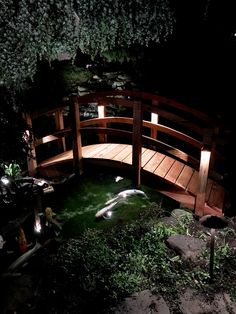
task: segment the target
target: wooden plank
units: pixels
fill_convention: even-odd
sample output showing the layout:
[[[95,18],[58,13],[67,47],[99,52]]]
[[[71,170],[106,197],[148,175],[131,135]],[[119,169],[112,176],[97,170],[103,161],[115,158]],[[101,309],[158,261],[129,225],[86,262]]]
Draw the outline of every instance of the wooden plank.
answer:
[[[59,131],[64,129],[64,121],[63,110],[57,110],[55,113],[55,120],[56,130]],[[60,137],[58,141],[58,145],[62,152],[66,151],[66,148],[65,137]]]
[[[111,160],[115,158],[115,156],[121,152],[127,145],[125,144],[118,144],[117,146],[112,148],[111,151],[108,152],[106,158]]]
[[[195,214],[200,217],[204,215],[204,210],[206,199],[206,192],[207,184],[209,169],[211,153],[208,149],[205,148],[201,150],[200,167],[197,188],[197,192],[195,208]],[[212,132],[208,131],[204,136],[204,141],[205,145],[210,145],[209,143],[211,142],[212,136]]]
[[[37,166],[39,167],[45,167],[56,164],[57,163],[63,162],[69,160],[73,160],[73,157],[72,150],[68,151],[67,151],[57,155],[57,156],[52,157],[42,162]]]
[[[214,182],[210,179],[208,179],[206,191],[206,201],[207,203],[210,195],[210,194],[213,183]]]
[[[72,95],[70,99],[71,104],[70,109],[71,113],[72,135],[73,155],[73,161],[74,173],[77,174],[81,174],[83,173],[82,152],[82,143],[81,139],[80,122],[80,113],[79,109],[78,98],[76,95]]]
[[[132,151],[131,153],[127,155],[127,157],[123,159],[123,162],[128,164],[132,165]]]
[[[139,102],[134,102],[133,111],[133,126],[132,147],[132,158],[133,178],[133,183],[135,187],[139,187],[141,183],[141,171],[142,143],[142,121],[143,123],[142,114],[142,108],[140,100]]]
[[[174,159],[170,157],[166,156],[159,165],[154,172],[154,174],[164,178],[166,174],[167,174],[174,162]]]
[[[143,169],[152,173],[153,173],[163,159],[164,159],[165,155],[158,152],[156,152],[146,165],[145,165]]]
[[[131,152],[132,154],[132,145],[126,145],[124,149],[117,154],[113,159],[114,160],[121,161],[122,163],[123,159],[125,159]]]
[[[144,168],[144,167],[150,160],[154,155],[155,153],[155,151],[148,149],[143,149],[142,152],[142,168]]]
[[[118,144],[107,144],[109,145],[105,145],[104,149],[97,153],[95,157],[98,158],[107,159],[107,155],[110,150],[113,150],[111,149],[117,147]]]
[[[172,166],[165,177],[165,179],[173,183],[175,183],[178,178],[184,167],[184,164],[178,161],[174,161],[173,165]]]
[[[105,149],[107,145],[110,145],[108,144],[95,144],[94,147],[94,149],[89,150],[87,153],[86,158],[96,158],[97,154],[98,154],[103,150]]]
[[[192,176],[186,189],[188,191],[194,195],[198,194],[197,193],[198,186],[199,180],[199,173],[196,171],[195,170]]]
[[[90,144],[92,145],[87,145],[82,147],[82,150],[83,158],[89,158],[91,153],[96,147],[100,146],[100,144]]]
[[[176,182],[175,183],[179,186],[185,189],[186,189],[187,186],[194,172],[194,171],[195,170],[190,167],[186,165],[185,165]]]
[[[225,193],[224,188],[219,185],[218,184],[214,182],[212,185],[211,191],[210,194],[208,201],[209,206],[212,207],[216,207],[222,209],[223,207],[224,197]]]

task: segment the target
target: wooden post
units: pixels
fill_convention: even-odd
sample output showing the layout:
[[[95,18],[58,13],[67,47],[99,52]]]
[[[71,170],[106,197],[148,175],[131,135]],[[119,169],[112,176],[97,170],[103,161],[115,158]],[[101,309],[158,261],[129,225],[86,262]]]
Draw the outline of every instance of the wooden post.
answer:
[[[30,149],[30,153],[27,157],[27,162],[28,172],[30,176],[34,176],[36,173],[37,164],[36,157],[36,152],[34,143],[34,139],[32,138],[29,130],[26,130],[25,133],[25,140],[28,141]],[[25,120],[30,129],[32,130],[32,121],[31,117],[29,113],[25,113],[23,116],[23,117]]]
[[[151,115],[151,123],[158,124],[159,120],[158,114],[152,112]],[[157,139],[157,131],[152,129],[151,130],[151,138],[156,139]],[[152,104],[156,106],[158,105],[158,101],[153,100],[152,103]]]
[[[63,111],[60,109],[55,112],[55,120],[56,130],[58,131],[64,129],[64,122],[63,115]],[[65,151],[66,151],[65,137],[61,137],[63,138],[58,139],[58,145],[60,150],[64,152]]]
[[[141,183],[141,165],[142,145],[142,109],[141,102],[134,102],[133,105],[133,136],[132,143],[133,141],[132,153],[132,157],[133,177],[133,183],[135,187],[139,187]]]
[[[98,106],[97,104],[98,112],[98,118],[105,118],[106,114],[106,106],[100,101],[98,101]],[[101,143],[107,142],[107,135],[105,134],[100,134],[98,135],[99,139],[99,142],[103,142]],[[102,127],[106,128],[106,123],[99,123],[99,126]]]
[[[70,99],[71,101],[71,110],[72,126],[73,146],[73,155],[74,169],[74,173],[79,175],[83,173],[82,156],[82,145],[81,141],[80,122],[80,115],[78,99],[77,95],[72,95]]]
[[[204,211],[206,198],[206,191],[210,162],[211,152],[208,146],[206,146],[201,150],[200,167],[199,171],[198,188],[196,197],[195,208],[195,214],[200,217],[204,215]]]

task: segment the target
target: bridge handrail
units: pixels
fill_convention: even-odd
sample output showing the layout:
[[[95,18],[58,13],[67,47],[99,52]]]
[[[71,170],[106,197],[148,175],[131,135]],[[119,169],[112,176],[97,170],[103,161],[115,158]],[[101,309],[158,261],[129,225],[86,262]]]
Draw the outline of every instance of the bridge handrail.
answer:
[[[213,126],[220,123],[218,119],[210,118],[209,115],[194,108],[192,108],[174,100],[155,94],[141,91],[127,90],[113,90],[109,91],[104,91],[96,92],[85,95],[78,98],[78,101],[80,104],[85,103],[96,103],[98,99],[105,101],[107,99],[108,101],[111,100],[111,97],[118,96],[135,97],[141,100],[152,100],[166,105],[188,113],[195,117],[195,118],[200,119],[208,123]],[[145,104],[142,105],[145,106]]]
[[[155,124],[151,122],[143,120],[143,126],[152,129],[156,131],[160,131],[166,134],[170,135],[187,143],[201,150],[203,143],[181,132],[177,131],[173,129],[160,124]],[[133,124],[133,118],[113,117],[108,117],[104,118],[95,118],[80,122],[81,127],[102,123],[120,123]]]

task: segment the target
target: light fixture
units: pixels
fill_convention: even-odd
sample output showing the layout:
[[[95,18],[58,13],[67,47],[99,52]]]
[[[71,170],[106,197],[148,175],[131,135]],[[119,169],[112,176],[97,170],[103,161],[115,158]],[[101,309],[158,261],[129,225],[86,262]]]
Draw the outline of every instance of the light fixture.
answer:
[[[107,219],[111,219],[112,215],[112,211],[107,211],[103,216],[103,218],[109,220]]]
[[[5,177],[7,176],[2,176],[4,177],[1,177],[1,182],[5,185],[9,185],[10,181],[9,178]]]
[[[38,216],[35,217],[35,222],[34,229],[37,234],[39,234],[40,233],[42,228],[41,225],[40,217]]]

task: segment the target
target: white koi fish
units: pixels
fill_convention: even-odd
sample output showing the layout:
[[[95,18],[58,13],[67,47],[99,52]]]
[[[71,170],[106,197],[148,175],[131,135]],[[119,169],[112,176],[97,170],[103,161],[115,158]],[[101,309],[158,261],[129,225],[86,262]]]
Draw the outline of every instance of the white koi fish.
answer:
[[[145,197],[148,198],[146,194],[142,191],[137,189],[128,189],[130,190],[125,190],[119,193],[118,194],[118,195],[110,200],[109,200],[104,204],[108,205],[114,202],[114,201],[121,200],[123,198],[124,198],[134,195],[140,195]]]
[[[102,217],[105,213],[111,210],[118,204],[120,200],[116,200],[118,201],[115,201],[111,203],[107,206],[106,206],[100,210],[95,214],[95,217],[98,218]]]

